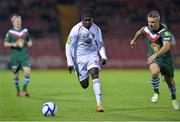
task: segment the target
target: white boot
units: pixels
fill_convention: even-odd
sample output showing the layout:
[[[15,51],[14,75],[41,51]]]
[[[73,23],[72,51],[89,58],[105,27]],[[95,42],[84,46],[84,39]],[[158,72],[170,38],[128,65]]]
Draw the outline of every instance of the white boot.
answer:
[[[179,110],[179,102],[176,100],[172,100],[172,105],[175,110]]]
[[[159,95],[156,93],[154,93],[151,99],[152,104],[153,103],[156,103],[158,100]]]

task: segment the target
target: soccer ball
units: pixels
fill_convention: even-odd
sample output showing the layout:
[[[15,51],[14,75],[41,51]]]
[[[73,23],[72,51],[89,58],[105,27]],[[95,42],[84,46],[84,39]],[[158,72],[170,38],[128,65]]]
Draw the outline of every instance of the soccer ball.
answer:
[[[45,116],[55,116],[57,112],[57,106],[52,102],[47,102],[43,104],[42,107],[42,114]]]

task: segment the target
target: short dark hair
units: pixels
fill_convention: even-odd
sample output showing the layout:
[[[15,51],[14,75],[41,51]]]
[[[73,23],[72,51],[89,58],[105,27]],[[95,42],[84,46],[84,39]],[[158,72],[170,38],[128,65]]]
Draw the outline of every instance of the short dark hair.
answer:
[[[85,18],[86,17],[94,18],[92,17],[94,17],[94,13],[93,9],[89,8],[82,10],[80,14],[81,19]]]
[[[12,23],[14,19],[17,18],[21,18],[21,16],[17,14],[14,14],[10,16],[10,20]]]
[[[155,18],[160,18],[160,15],[158,11],[151,11],[150,13],[149,11],[148,17]]]

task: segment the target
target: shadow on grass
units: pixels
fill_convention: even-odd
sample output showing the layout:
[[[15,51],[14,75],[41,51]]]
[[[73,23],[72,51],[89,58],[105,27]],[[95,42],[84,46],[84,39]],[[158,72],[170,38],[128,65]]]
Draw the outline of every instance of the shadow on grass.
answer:
[[[83,100],[73,99],[67,98],[69,99],[65,98],[61,98],[51,97],[46,96],[44,97],[30,97],[30,99],[34,100],[47,101],[55,101],[68,102],[78,102]]]
[[[133,111],[134,109],[134,111],[139,110],[168,110],[173,108],[169,107],[136,107],[134,108],[117,108],[107,110],[109,111],[129,111],[129,110]]]

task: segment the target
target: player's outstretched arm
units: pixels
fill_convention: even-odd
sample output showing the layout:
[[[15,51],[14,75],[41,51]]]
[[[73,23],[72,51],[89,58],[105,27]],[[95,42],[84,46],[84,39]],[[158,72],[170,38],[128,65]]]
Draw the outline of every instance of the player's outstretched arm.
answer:
[[[140,38],[142,37],[143,33],[144,27],[143,27],[135,33],[134,38],[130,41],[130,45],[132,49],[136,44],[136,41]]]

